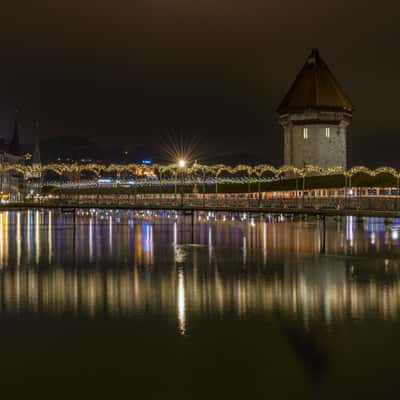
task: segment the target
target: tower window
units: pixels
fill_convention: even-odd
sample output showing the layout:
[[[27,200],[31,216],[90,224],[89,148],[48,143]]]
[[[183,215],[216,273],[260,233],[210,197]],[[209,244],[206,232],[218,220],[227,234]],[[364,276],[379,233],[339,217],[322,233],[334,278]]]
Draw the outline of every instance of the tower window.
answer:
[[[330,129],[331,128],[327,127],[325,129],[325,136],[328,138],[330,138]]]
[[[303,137],[304,139],[308,139],[308,128],[303,128]]]

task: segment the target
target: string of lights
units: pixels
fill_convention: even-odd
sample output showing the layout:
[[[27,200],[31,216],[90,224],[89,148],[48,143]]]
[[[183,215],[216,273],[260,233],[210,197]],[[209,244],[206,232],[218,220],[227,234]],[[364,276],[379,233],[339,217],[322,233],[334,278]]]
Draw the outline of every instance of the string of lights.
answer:
[[[396,178],[400,178],[400,171],[390,167],[383,166],[375,169],[371,169],[365,166],[356,166],[346,170],[339,166],[324,168],[314,165],[306,165],[302,168],[298,168],[290,165],[284,165],[278,168],[268,164],[264,164],[253,166],[242,164],[235,166],[220,164],[207,165],[196,163],[189,166],[185,161],[181,160],[176,163],[165,165],[160,164],[146,165],[133,163],[129,164],[110,164],[92,163],[88,164],[72,163],[62,163],[40,164],[28,165],[30,164],[0,164],[0,173],[13,172],[21,173],[25,176],[41,174],[48,172],[53,172],[59,175],[69,175],[78,176],[84,172],[89,172],[99,176],[104,173],[115,173],[119,175],[122,173],[129,173],[137,176],[154,175],[169,173],[175,176],[181,172],[189,174],[211,174],[217,177],[224,173],[231,174],[246,173],[248,177],[255,176],[259,178],[268,173],[276,177],[286,174],[291,174],[303,177],[310,175],[318,175],[322,176],[335,175],[343,175],[347,177],[351,177],[357,174],[365,174],[371,176],[376,176],[382,174],[392,175]]]

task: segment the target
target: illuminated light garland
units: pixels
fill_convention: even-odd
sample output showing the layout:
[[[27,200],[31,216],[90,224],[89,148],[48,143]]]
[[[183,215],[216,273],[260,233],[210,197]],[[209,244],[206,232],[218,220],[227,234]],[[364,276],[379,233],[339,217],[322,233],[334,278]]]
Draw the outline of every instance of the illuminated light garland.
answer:
[[[74,174],[78,175],[85,171],[93,173],[98,177],[103,173],[115,173],[120,174],[124,172],[139,176],[163,174],[170,173],[175,176],[182,170],[188,174],[211,174],[218,178],[222,173],[235,174],[245,172],[249,178],[254,174],[259,180],[264,173],[269,173],[277,177],[287,174],[292,174],[301,177],[305,177],[311,174],[324,176],[333,175],[344,175],[348,178],[360,173],[372,176],[376,176],[382,174],[387,174],[399,179],[400,177],[400,171],[390,167],[384,166],[374,169],[363,166],[356,166],[346,170],[339,166],[324,168],[314,165],[307,165],[303,168],[299,168],[291,165],[284,165],[278,168],[267,164],[262,164],[254,166],[242,164],[233,167],[223,164],[205,165],[197,163],[183,168],[177,164],[161,165],[163,164],[146,165],[131,163],[133,164],[109,164],[109,165],[97,163],[83,164],[74,163],[70,164],[66,163],[41,164],[32,165],[16,164],[0,164],[0,173],[4,173],[13,171],[25,175],[40,174],[51,171],[59,175],[70,174]]]

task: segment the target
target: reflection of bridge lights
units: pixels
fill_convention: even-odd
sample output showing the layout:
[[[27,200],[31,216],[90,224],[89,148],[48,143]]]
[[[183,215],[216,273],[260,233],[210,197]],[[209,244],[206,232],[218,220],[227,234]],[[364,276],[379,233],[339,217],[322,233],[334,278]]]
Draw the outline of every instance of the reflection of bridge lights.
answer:
[[[354,224],[354,217],[350,216],[346,217],[346,232],[347,240],[351,243],[349,243],[352,248],[354,244],[354,230],[353,232]]]
[[[39,264],[40,258],[40,212],[38,209],[35,213],[35,260],[36,264]]]
[[[211,223],[208,227],[208,252],[209,264],[211,264],[212,260],[212,230]]]
[[[245,265],[247,261],[247,243],[246,238],[247,237],[243,236],[243,248],[242,246],[243,252],[243,264]]]
[[[17,256],[17,266],[19,267],[21,264],[21,249],[22,245],[21,238],[21,212],[17,212],[17,228],[16,236]]]
[[[178,272],[178,288],[177,305],[178,319],[179,327],[179,331],[181,335],[185,335],[186,331],[186,308],[185,289],[185,285],[184,272],[181,268]]]
[[[93,220],[94,219],[90,218],[89,223],[89,263],[91,263],[93,259]]]
[[[187,254],[185,250],[182,246],[175,246],[174,250],[175,252],[175,262],[179,264],[180,264],[184,263],[187,257]]]
[[[372,245],[375,245],[376,236],[375,232],[372,232],[370,236],[370,241]]]
[[[290,316],[306,320],[323,318],[326,322],[343,320],[353,315],[360,319],[367,318],[373,312],[382,317],[398,320],[400,314],[399,281],[396,275],[387,283],[389,277],[365,280],[361,274],[357,273],[349,277],[346,273],[347,261],[342,260],[340,247],[332,247],[330,252],[341,256],[329,260],[329,265],[321,264],[321,269],[311,268],[296,268],[296,274],[285,276],[274,270],[253,280],[253,263],[257,260],[266,265],[267,249],[271,249],[271,256],[285,248],[295,249],[296,242],[300,240],[301,251],[316,251],[316,246],[310,247],[308,242],[317,240],[318,226],[311,237],[306,235],[298,223],[295,235],[287,235],[288,225],[271,225],[254,218],[258,230],[245,229],[247,244],[244,239],[243,226],[232,224],[235,252],[241,264],[243,256],[248,265],[252,265],[248,275],[237,276],[234,272],[220,276],[213,257],[210,264],[216,267],[203,270],[173,268],[173,263],[162,274],[149,280],[147,275],[139,274],[140,269],[121,269],[110,271],[92,269],[89,274],[85,267],[75,270],[63,269],[60,265],[53,268],[38,269],[32,264],[15,272],[14,268],[2,269],[4,287],[0,294],[0,299],[4,305],[1,314],[10,312],[55,313],[63,314],[72,310],[80,315],[102,314],[105,309],[109,315],[135,315],[147,307],[155,308],[161,305],[163,311],[176,317],[176,334],[189,335],[189,316],[206,315],[218,311],[222,313],[236,311],[241,315],[246,315],[246,309],[259,313],[274,313],[277,309]],[[152,256],[143,253],[141,222],[135,226],[140,232],[131,233],[128,239],[140,237],[140,241],[135,243],[135,262],[141,266],[151,262]],[[219,228],[211,224],[202,226],[202,244],[207,244],[207,232],[215,234],[213,251],[218,256],[221,242],[224,243]],[[178,246],[177,262],[184,262],[184,253],[189,264],[195,266],[196,252],[201,251],[207,259],[207,249],[187,250],[185,246]],[[11,212],[9,223],[15,221],[15,235],[17,240],[19,223],[23,246],[26,242],[25,212],[16,213],[14,219]],[[378,232],[367,232],[355,225],[353,230],[358,240],[375,241],[379,245],[382,238]],[[385,262],[380,257],[376,261],[380,267],[397,268],[398,260],[388,257]],[[48,217],[49,229],[57,229],[60,220],[54,210],[52,218]],[[48,249],[43,224],[40,228],[41,234],[41,252]],[[156,233],[159,226],[151,224],[149,232],[143,231],[147,241],[153,242],[152,228]],[[9,254],[18,254],[18,241],[9,241]],[[93,236],[100,227],[89,216],[86,221],[94,230]],[[103,255],[95,240],[94,257],[96,261]],[[386,229],[390,242],[394,230],[399,231],[394,225]],[[63,256],[55,246],[53,261]],[[78,244],[76,255],[88,251]],[[22,266],[29,255],[22,251]],[[113,217],[114,239],[118,228]],[[2,212],[0,218],[3,228],[6,221]],[[368,246],[359,247],[357,251],[368,251]],[[71,229],[64,233],[66,238],[71,238]],[[90,236],[90,228],[84,236],[78,233],[80,238]],[[34,236],[37,225],[32,223],[31,227]],[[339,239],[336,235],[332,240],[337,246]],[[4,259],[5,243],[0,248]],[[296,265],[296,261],[289,261],[289,267]],[[316,258],[309,263],[320,265]],[[6,232],[2,229],[0,233],[2,240]],[[104,225],[107,233],[108,222],[106,218]],[[355,267],[351,266],[348,271],[351,275]],[[303,276],[306,291],[302,292]],[[172,235],[172,223],[167,233]],[[81,256],[77,264],[86,261]],[[24,304],[24,308],[19,309],[17,304]],[[246,267],[242,265],[241,275]],[[54,243],[65,242],[57,239]],[[218,214],[220,221],[223,214]],[[278,234],[275,241],[274,233]]]
[[[49,210],[48,215],[48,261],[50,265],[52,261],[53,243],[52,237],[53,231],[53,220],[52,222],[53,215],[52,210]]]
[[[146,260],[148,264],[149,265],[153,264],[152,263],[153,240],[152,225],[148,222],[147,221],[143,223],[142,228],[142,247],[143,251],[146,255]]]
[[[109,246],[110,254],[112,254],[112,246],[113,230],[112,231],[113,224],[113,220],[111,215],[109,218]]]
[[[263,264],[266,265],[267,261],[267,224],[264,220],[263,225]]]
[[[3,268],[4,261],[3,260],[3,243],[4,245],[3,236],[3,213],[0,213],[0,267]]]
[[[175,246],[177,243],[177,238],[178,240],[177,235],[178,235],[177,230],[177,224],[178,223],[174,222],[173,229],[173,245]]]
[[[389,244],[389,240],[390,236],[388,231],[386,231],[384,235],[384,244],[387,245]]]

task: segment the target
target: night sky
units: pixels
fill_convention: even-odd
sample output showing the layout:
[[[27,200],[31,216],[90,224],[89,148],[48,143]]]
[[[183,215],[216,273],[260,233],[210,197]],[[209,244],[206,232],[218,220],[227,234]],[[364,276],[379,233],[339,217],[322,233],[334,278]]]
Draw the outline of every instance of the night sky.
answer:
[[[400,54],[398,50],[400,6],[396,1],[339,0],[335,1],[305,0],[254,0],[250,1],[206,0],[187,1],[181,0],[40,0],[32,1],[2,0],[0,8],[0,131],[7,139],[11,132],[13,109],[17,105],[22,107],[22,141],[33,142],[30,120],[40,118],[42,138],[61,135],[90,137],[103,144],[116,143],[147,146],[158,145],[173,129],[186,137],[194,137],[199,141],[203,157],[229,153],[252,153],[273,164],[282,163],[282,132],[277,123],[276,108],[313,47],[318,47],[321,54],[353,102],[356,108],[349,136],[349,164],[388,164],[400,167],[397,154],[400,143]]]

